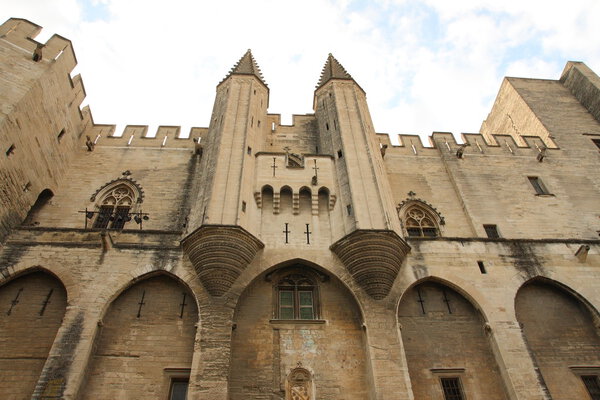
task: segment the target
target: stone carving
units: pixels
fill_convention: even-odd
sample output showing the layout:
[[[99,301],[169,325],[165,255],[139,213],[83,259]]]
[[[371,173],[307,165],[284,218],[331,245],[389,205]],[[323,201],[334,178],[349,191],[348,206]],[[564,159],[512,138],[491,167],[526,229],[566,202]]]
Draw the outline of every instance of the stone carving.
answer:
[[[183,249],[188,256],[205,288],[212,296],[219,297],[226,293],[240,274],[252,260],[258,251],[265,246],[251,234],[240,227],[234,226],[205,225],[196,230],[182,241]]]
[[[410,249],[407,243],[393,231],[373,230],[359,230],[350,234],[333,244],[330,248],[340,259],[355,280],[373,299],[380,300],[387,296],[406,256]]]
[[[286,383],[286,400],[313,400],[315,399],[311,374],[307,369],[303,368],[301,362],[298,362],[298,367],[292,370],[288,376]]]

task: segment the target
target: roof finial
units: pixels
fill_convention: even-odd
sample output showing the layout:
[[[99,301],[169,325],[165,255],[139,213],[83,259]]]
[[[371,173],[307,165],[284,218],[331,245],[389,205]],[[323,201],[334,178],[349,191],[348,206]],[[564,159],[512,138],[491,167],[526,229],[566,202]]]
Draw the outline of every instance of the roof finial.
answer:
[[[323,68],[320,79],[316,87],[319,88],[332,79],[338,79],[353,80],[352,77],[332,54],[333,53],[329,53],[327,60]]]
[[[240,59],[233,67],[229,73],[223,80],[224,80],[235,74],[244,75],[253,75],[257,77],[265,86],[267,86],[266,82],[265,82],[260,69],[257,64],[252,54],[251,49],[248,49],[244,55]]]

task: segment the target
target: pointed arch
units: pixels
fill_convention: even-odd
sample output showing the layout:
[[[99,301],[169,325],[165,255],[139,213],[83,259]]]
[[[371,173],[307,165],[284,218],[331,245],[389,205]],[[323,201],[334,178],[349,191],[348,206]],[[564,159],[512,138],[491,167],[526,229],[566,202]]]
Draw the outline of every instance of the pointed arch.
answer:
[[[314,377],[314,390],[323,395],[334,397],[343,386],[345,398],[349,400],[361,400],[368,397],[367,360],[361,310],[353,295],[341,281],[318,266],[296,259],[282,262],[265,271],[250,282],[240,296],[234,314],[234,329],[232,337],[229,395],[232,400],[238,400],[261,397],[264,392],[273,392],[280,398],[288,398],[289,390],[288,372],[297,368],[299,361],[310,374],[297,377],[298,390],[302,390],[300,383],[307,383],[306,376]],[[320,316],[312,319],[302,319],[302,310],[292,311],[282,316],[278,304],[280,289],[290,292],[288,309],[293,309],[294,289],[310,291],[320,301]],[[311,305],[307,302],[297,304],[298,308]],[[333,336],[344,340],[330,340]],[[315,393],[302,391],[297,394]]]
[[[500,370],[488,338],[489,329],[484,316],[475,304],[453,287],[440,279],[424,279],[410,286],[402,296],[398,309],[398,318],[415,399],[444,398],[444,394],[452,387],[461,391],[462,398],[488,398],[507,399],[506,389],[500,375]],[[486,382],[486,385],[478,385],[473,382]]]
[[[142,276],[118,294],[108,307],[101,323],[101,328],[96,338],[95,349],[87,375],[87,382],[81,399],[93,399],[101,397],[116,398],[135,398],[139,397],[166,398],[173,384],[188,376],[192,360],[198,315],[197,302],[189,287],[171,274],[161,271]],[[178,370],[176,378],[168,371]],[[177,388],[181,389],[181,383],[177,383]],[[143,369],[144,375],[138,374]]]
[[[440,227],[445,224],[444,218],[437,210],[425,201],[418,199],[407,199],[398,205],[398,215],[404,229],[406,236],[417,237],[434,237],[441,236],[441,231]]]
[[[122,178],[107,183],[92,195],[91,201],[97,200],[95,206],[96,212],[96,217],[93,224],[93,228],[100,229],[123,229],[126,223],[132,219],[131,215],[136,212],[143,201],[143,190],[134,180]]]
[[[543,384],[553,398],[588,398],[591,394],[589,385],[600,381],[600,318],[597,310],[579,294],[562,283],[547,278],[537,277],[526,281],[519,289],[515,298],[515,313],[534,364],[541,374]]]
[[[63,319],[67,304],[67,294],[63,283],[53,274],[41,268],[33,268],[19,274],[0,286],[0,298],[2,321],[0,328],[0,368],[3,372],[3,377],[0,383],[0,398],[30,398],[34,390]]]

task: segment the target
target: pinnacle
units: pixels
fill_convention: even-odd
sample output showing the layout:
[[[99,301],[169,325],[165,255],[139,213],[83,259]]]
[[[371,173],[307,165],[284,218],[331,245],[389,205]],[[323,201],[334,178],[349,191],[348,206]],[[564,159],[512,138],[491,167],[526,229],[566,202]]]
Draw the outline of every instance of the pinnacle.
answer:
[[[351,76],[333,55],[329,52],[327,60],[321,74],[320,79],[316,87],[319,88],[332,79],[338,79],[353,80],[352,76]]]
[[[257,77],[266,87],[267,85],[265,82],[261,72],[252,54],[250,48],[246,52],[234,66],[228,74],[225,79],[229,78],[232,75],[253,75]]]

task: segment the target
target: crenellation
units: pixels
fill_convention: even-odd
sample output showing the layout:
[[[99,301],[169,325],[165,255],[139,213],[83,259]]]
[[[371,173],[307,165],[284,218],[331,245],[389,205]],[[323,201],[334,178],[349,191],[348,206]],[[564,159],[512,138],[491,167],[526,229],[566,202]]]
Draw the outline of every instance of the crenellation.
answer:
[[[86,94],[81,75],[70,77],[76,59],[69,41],[55,34],[46,44],[41,61],[33,58],[39,25],[12,18],[0,26],[0,96],[0,273],[2,398],[168,398],[178,384],[194,400],[318,398],[368,400],[443,398],[445,381],[467,399],[538,400],[545,397],[587,397],[586,379],[600,379],[600,342],[597,337],[600,303],[600,207],[599,202],[600,123],[593,115],[599,78],[582,63],[568,63],[561,81],[506,78],[480,133],[433,132],[426,140],[416,135],[398,135],[399,145],[374,129],[363,89],[330,53],[315,91],[314,114],[292,115],[292,125],[282,125],[280,114],[267,114],[269,90],[249,49],[218,86],[210,127],[127,125],[95,124],[89,106],[79,108]]]

